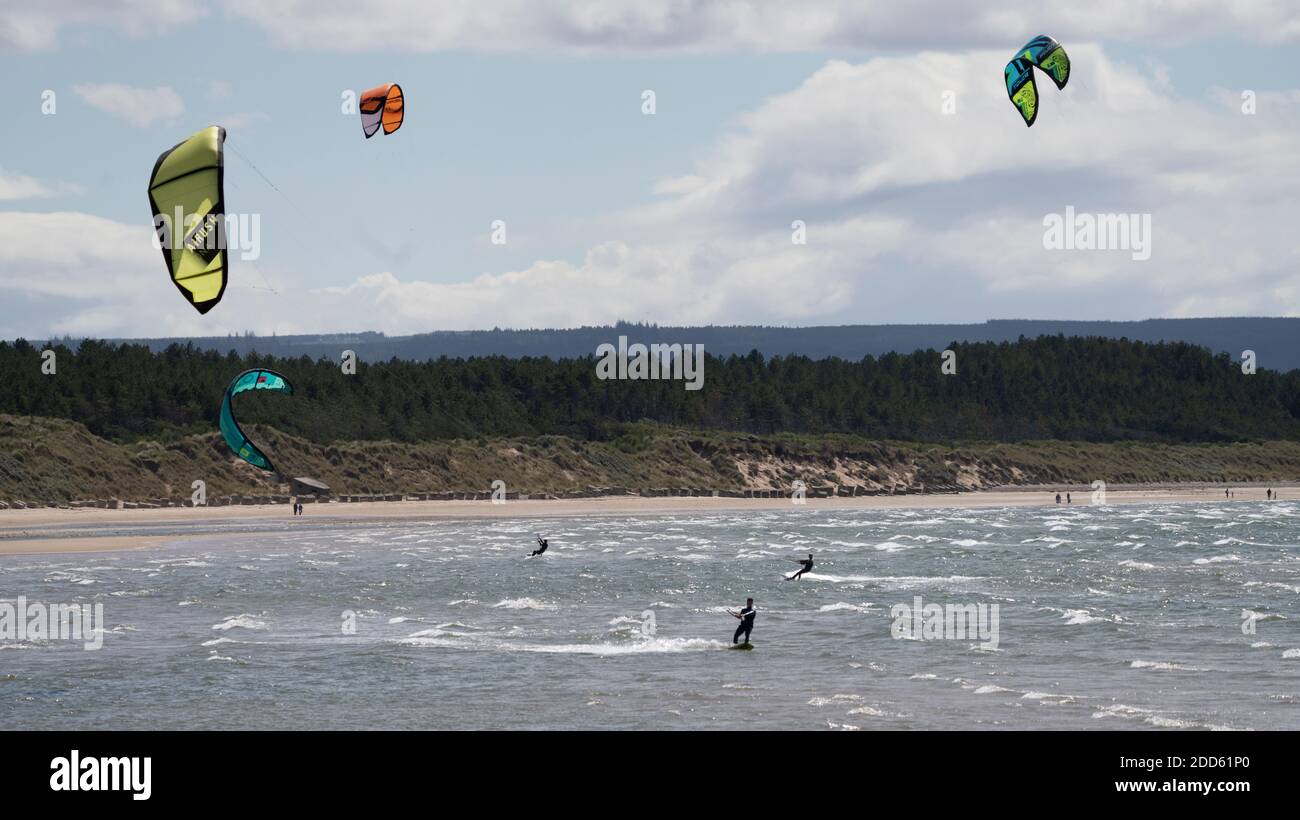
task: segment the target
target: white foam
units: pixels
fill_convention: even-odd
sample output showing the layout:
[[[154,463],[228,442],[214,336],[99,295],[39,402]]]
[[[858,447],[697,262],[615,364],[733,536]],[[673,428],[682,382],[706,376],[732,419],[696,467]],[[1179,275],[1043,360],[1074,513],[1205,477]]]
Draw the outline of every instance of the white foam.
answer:
[[[862,700],[861,695],[849,694],[836,694],[829,697],[814,697],[808,701],[808,705],[819,707],[838,704],[846,702],[857,702]]]
[[[625,642],[599,642],[576,644],[546,644],[503,641],[477,635],[456,635],[435,630],[426,630],[392,642],[399,645],[491,651],[608,656],[693,652],[729,649],[730,644],[715,640],[695,638],[646,638]]]
[[[443,629],[447,630],[454,629],[478,629],[480,628],[466,623],[455,621],[438,624],[437,629]]]
[[[1295,585],[1278,582],[1268,582],[1250,581],[1243,585],[1248,588],[1256,586],[1279,589],[1296,594],[1300,594],[1300,585]]]
[[[863,715],[877,717],[883,717],[887,714],[871,706],[861,706],[848,710],[848,715]]]
[[[1120,704],[1115,704],[1102,708],[1091,715],[1095,719],[1110,717],[1116,717],[1140,720],[1150,725],[1165,728],[1207,729],[1214,731],[1231,731],[1232,727],[1183,720],[1167,716],[1154,710]]]
[[[559,609],[556,605],[539,601],[530,597],[513,599],[505,599],[493,605],[494,608],[519,610],[553,611]]]
[[[982,577],[962,576],[957,575],[951,576],[859,576],[853,575],[845,576],[825,575],[817,573],[807,573],[802,577],[807,580],[819,580],[834,583],[871,583],[894,584],[903,587],[937,585],[948,583],[959,583],[986,580]]]
[[[246,614],[242,614],[237,616],[229,616],[221,623],[212,626],[211,629],[220,631],[224,631],[236,628],[255,630],[266,630],[270,628],[264,621],[258,620],[256,616]]]
[[[1126,559],[1119,562],[1119,566],[1128,567],[1132,569],[1145,570],[1155,570],[1157,567],[1153,564],[1135,561],[1130,559]]]
[[[1136,669],[1148,669],[1160,671],[1189,671],[1202,672],[1207,670],[1201,668],[1170,662],[1158,662],[1138,660],[1131,661],[1130,667]]]
[[[1194,564],[1202,565],[1227,562],[1234,562],[1243,560],[1241,557],[1234,554],[1229,555],[1217,556],[1206,558],[1198,558],[1193,561]]]
[[[832,604],[824,605],[819,608],[818,612],[850,611],[863,613],[869,611],[871,607],[870,603],[857,604],[853,604],[845,602],[839,602]]]
[[[890,553],[902,551],[916,548],[916,545],[905,545],[892,541],[887,541],[875,545],[874,550]]]
[[[1081,609],[1067,609],[1062,612],[1061,617],[1066,619],[1067,625],[1085,625],[1104,622],[1110,622],[1115,619],[1094,615],[1087,610]]]

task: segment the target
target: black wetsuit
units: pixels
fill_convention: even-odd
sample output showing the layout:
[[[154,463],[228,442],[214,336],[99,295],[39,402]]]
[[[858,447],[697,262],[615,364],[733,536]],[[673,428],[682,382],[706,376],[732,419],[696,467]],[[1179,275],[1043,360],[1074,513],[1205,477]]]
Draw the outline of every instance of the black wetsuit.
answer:
[[[750,639],[750,634],[753,628],[754,621],[756,614],[756,609],[752,607],[745,607],[740,610],[740,622],[733,636],[733,644],[737,644],[743,632],[745,639],[745,643],[749,643]]]
[[[803,568],[790,577],[786,580],[794,580],[799,579],[802,574],[810,571],[813,567],[813,561],[810,557],[810,559],[797,561]]]
[[[538,541],[540,548],[530,553],[530,557],[539,555],[545,552],[548,546],[548,540],[539,538]]]

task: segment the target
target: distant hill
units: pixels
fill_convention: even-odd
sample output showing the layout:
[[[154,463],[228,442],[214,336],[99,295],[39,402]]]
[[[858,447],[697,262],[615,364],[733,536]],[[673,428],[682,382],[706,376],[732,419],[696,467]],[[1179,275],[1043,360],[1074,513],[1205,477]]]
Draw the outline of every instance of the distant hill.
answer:
[[[407,336],[389,336],[372,332],[327,335],[202,337],[190,339],[163,338],[127,340],[161,351],[174,342],[190,342],[202,349],[243,354],[253,352],[280,357],[338,358],[343,349],[352,349],[363,361],[377,362],[395,358],[420,361],[442,357],[463,358],[488,356],[570,358],[591,355],[600,343],[613,341],[622,333],[635,342],[700,342],[710,354],[724,356],[757,350],[766,356],[797,354],[817,359],[836,357],[856,361],[867,355],[945,348],[950,342],[1000,342],[1047,335],[1092,336],[1150,342],[1187,342],[1238,359],[1243,349],[1255,350],[1260,367],[1281,371],[1300,369],[1300,318],[1232,317],[1228,318],[1158,319],[1121,322],[1099,321],[994,320],[979,324],[855,325],[807,327],[729,326],[679,327],[621,323],[616,325],[557,330],[521,330],[443,331]]]

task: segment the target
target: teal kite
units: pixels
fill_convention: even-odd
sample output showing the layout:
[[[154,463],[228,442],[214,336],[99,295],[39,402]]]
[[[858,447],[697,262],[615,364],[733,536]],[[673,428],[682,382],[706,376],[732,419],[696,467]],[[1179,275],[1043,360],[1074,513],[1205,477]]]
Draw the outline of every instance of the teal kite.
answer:
[[[269,390],[292,395],[293,387],[281,374],[265,369],[251,369],[242,373],[233,380],[226,390],[220,410],[219,425],[223,438],[231,451],[249,464],[269,472],[277,472],[270,460],[245,434],[235,419],[232,409],[232,400],[235,395],[250,390]]]

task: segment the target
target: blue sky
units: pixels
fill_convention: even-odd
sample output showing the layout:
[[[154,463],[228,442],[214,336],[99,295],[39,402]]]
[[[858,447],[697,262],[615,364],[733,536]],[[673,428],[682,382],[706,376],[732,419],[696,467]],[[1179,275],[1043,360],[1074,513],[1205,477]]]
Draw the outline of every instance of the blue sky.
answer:
[[[930,2],[906,20],[882,4],[809,3],[825,19],[807,30],[793,19],[721,19],[712,4],[659,3],[493,4],[501,14],[429,22],[427,6],[390,0],[360,14],[361,3],[230,2],[199,18],[191,7],[137,0],[95,4],[67,1],[36,10],[0,3],[0,238],[0,337],[61,334],[122,336],[382,330],[392,333],[490,326],[568,326],[626,319],[678,323],[801,324],[976,321],[1005,317],[1126,319],[1186,315],[1300,315],[1300,279],[1290,221],[1300,210],[1299,12],[1271,7],[1266,16],[1189,4],[1164,18],[1135,3],[1103,8],[1082,26],[1065,4],[1037,3],[1038,18],[1005,32],[967,4]],[[150,240],[145,184],[157,153],[214,122],[227,127],[227,208],[261,217],[261,256],[252,264],[235,259],[224,303],[202,317],[178,297]],[[1053,252],[1042,248],[1043,218],[1068,206],[1087,212],[1151,214],[1153,258],[1140,263],[1120,251]],[[1001,87],[1001,62],[1040,29],[1060,38],[1074,59],[1074,76],[1062,93],[1043,83],[1040,122],[1025,130]],[[341,92],[400,81],[407,97],[407,122],[395,135],[363,140],[357,116],[340,113]],[[957,93],[956,116],[939,117],[939,94],[951,86]],[[1243,88],[1259,95],[1257,115],[1238,111]],[[790,223],[808,224],[808,244],[792,246]],[[488,241],[495,219],[507,221],[507,244]],[[656,92],[657,113],[641,114],[642,90]],[[41,94],[57,93],[57,114],[42,114]]]

